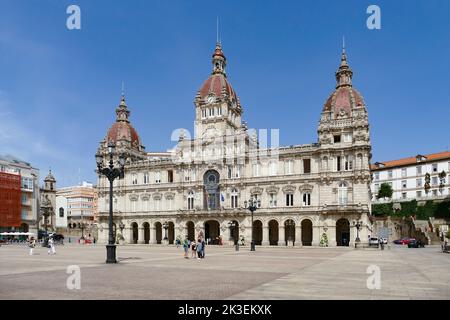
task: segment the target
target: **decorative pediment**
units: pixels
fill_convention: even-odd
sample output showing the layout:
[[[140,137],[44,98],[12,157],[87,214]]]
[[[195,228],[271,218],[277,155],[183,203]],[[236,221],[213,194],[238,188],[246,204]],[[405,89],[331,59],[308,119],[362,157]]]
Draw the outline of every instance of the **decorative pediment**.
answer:
[[[144,194],[140,194],[142,195],[140,196],[142,200],[146,201],[150,200],[150,194],[148,193],[142,193]]]
[[[153,195],[153,199],[156,200],[161,200],[162,198],[162,194],[160,193],[154,193]]]
[[[250,189],[250,194],[253,195],[261,195],[263,192],[263,188],[257,187],[252,187],[254,188]]]
[[[171,192],[166,192],[168,193],[164,193],[166,194],[164,195],[166,199],[173,199],[175,197],[175,193]]]
[[[300,186],[299,189],[302,192],[311,192],[313,190],[314,186],[310,184],[304,184]]]
[[[294,193],[296,188],[295,186],[291,185],[287,185],[283,187],[282,190],[285,193]]]
[[[280,188],[275,186],[270,186],[266,188],[267,195],[268,194],[276,194],[278,193]]]
[[[130,194],[129,197],[130,200],[133,201],[137,201],[139,199],[139,195],[135,194]]]

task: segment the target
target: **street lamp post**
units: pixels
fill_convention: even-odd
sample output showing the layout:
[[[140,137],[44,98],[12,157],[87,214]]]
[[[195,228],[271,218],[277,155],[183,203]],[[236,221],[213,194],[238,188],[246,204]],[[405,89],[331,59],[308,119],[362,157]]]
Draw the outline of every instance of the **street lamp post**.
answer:
[[[167,245],[168,241],[168,229],[169,225],[167,221],[166,220],[163,224],[163,227],[165,231],[164,241],[165,241]]]
[[[254,211],[256,211],[258,206],[259,206],[260,202],[259,200],[254,200],[252,196],[248,202],[246,201],[244,201],[244,205],[251,213],[251,251],[255,251],[254,233],[253,218]]]
[[[96,154],[96,160],[99,173],[106,176],[110,183],[110,187],[109,194],[110,192],[109,211],[109,238],[107,246],[106,244],[107,254],[107,258],[106,263],[117,263],[116,256],[116,249],[115,240],[113,234],[113,183],[116,178],[124,178],[124,172],[125,158],[123,154],[119,154],[119,161],[118,159],[119,168],[115,168],[113,159],[114,157],[115,144],[111,142],[108,144],[109,162],[109,166],[105,167],[103,165],[103,156],[100,152]]]
[[[363,225],[362,221],[353,221],[353,225],[354,225],[357,231],[357,235],[355,241],[355,246],[356,248],[361,241],[359,235],[359,231]]]
[[[234,242],[235,246],[235,251],[239,251],[239,245],[237,237],[237,223],[234,221],[230,221],[229,224],[230,229],[230,233],[231,235],[231,230],[233,230],[233,236],[232,238]]]

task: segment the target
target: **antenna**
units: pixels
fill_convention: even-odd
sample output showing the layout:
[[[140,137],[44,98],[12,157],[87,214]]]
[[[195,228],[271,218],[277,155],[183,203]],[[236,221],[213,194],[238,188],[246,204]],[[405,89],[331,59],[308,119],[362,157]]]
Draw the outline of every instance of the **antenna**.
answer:
[[[216,42],[219,43],[220,43],[219,34],[219,18],[217,15],[216,24]]]
[[[124,92],[125,90],[124,85],[124,81],[122,81],[121,95],[124,96],[125,95]]]
[[[342,42],[343,40],[342,45],[343,51],[345,54],[345,36],[343,36],[343,38]]]

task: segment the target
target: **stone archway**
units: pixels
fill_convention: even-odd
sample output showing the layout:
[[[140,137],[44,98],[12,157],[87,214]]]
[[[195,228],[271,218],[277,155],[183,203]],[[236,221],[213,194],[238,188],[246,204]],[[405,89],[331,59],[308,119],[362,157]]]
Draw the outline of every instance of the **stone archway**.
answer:
[[[301,233],[302,237],[301,236],[302,245],[305,246],[312,246],[313,236],[313,228],[312,221],[308,219],[304,219],[301,223],[301,229],[302,229]]]
[[[149,244],[150,240],[150,226],[148,222],[146,222],[143,224],[144,232],[144,242],[145,244]]]
[[[156,238],[156,242],[157,244],[161,244],[162,242],[162,224],[160,222],[156,222],[154,225],[155,227]]]
[[[255,220],[253,223],[253,232],[254,240],[256,245],[260,245],[262,244],[263,236],[263,225],[261,221],[259,220]]]
[[[350,224],[348,220],[344,218],[340,218],[336,223],[336,238],[337,246],[349,246],[350,238]]]
[[[135,222],[134,221],[131,225],[132,233],[132,244],[137,244],[138,242],[138,224]]]
[[[195,226],[193,222],[192,221],[188,221],[186,224],[187,232],[187,236],[190,241],[195,241]]]
[[[285,230],[285,239],[287,245],[291,240],[294,243],[296,239],[295,238],[295,222],[291,219],[289,219],[284,222]]]
[[[220,229],[220,225],[218,221],[214,220],[209,220],[204,223],[205,237],[209,244],[219,244]]]
[[[169,222],[168,225],[168,238],[169,244],[174,244],[175,234],[175,229],[174,224],[173,222]]]
[[[268,226],[269,224],[269,239],[270,245],[278,245],[278,243],[279,235],[278,237],[279,226],[278,222],[275,220],[270,220]]]

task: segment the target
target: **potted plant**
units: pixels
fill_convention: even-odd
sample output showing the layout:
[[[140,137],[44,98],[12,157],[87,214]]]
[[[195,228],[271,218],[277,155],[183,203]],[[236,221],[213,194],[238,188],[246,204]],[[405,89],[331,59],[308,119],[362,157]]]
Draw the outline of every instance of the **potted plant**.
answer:
[[[118,244],[123,245],[125,240],[125,239],[121,233],[118,233],[117,235],[116,244]]]

